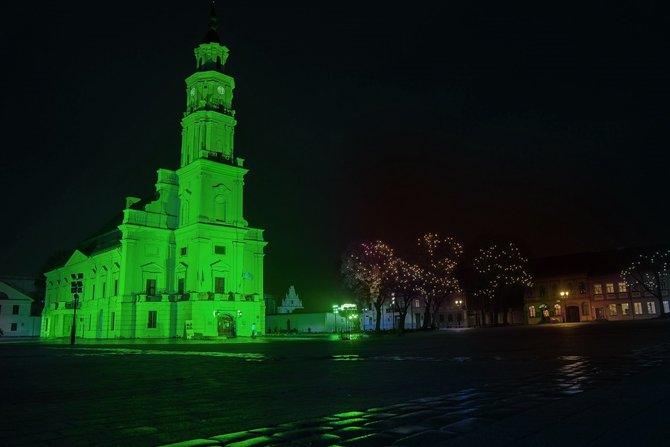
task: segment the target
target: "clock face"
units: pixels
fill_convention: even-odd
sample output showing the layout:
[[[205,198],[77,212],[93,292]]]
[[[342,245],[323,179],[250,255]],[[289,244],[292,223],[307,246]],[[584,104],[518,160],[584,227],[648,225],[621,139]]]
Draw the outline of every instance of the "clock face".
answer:
[[[223,86],[219,86],[217,89],[218,93],[221,95],[223,95],[225,92],[225,90]]]
[[[195,96],[196,92],[196,90],[194,86],[190,91],[190,95],[193,96]]]

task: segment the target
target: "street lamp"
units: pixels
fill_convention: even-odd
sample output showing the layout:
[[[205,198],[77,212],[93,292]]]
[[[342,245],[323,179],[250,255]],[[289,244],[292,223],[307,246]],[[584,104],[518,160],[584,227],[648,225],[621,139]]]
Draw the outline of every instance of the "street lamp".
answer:
[[[70,275],[72,279],[71,284],[71,292],[73,295],[73,320],[71,329],[70,340],[70,344],[73,345],[75,344],[76,332],[76,311],[78,306],[79,294],[83,292],[83,274],[79,273],[75,274],[74,273]]]
[[[562,318],[563,322],[566,322],[566,318],[565,314],[566,312],[565,305],[565,301],[568,297],[569,295],[569,291],[562,291],[559,293],[561,297],[561,308]]]
[[[458,299],[454,302],[458,307],[458,316],[457,320],[458,326],[459,328],[461,326],[462,314],[462,307],[463,301],[462,299]]]

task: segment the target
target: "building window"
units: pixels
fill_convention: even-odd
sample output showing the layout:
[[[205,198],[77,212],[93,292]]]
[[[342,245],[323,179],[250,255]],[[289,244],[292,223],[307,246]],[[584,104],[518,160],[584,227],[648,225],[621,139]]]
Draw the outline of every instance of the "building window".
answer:
[[[91,297],[92,301],[95,297],[95,285],[92,286],[92,292]]]
[[[587,302],[583,302],[582,305],[582,315],[587,316],[590,314],[589,311],[589,303]]]
[[[157,295],[156,294],[156,280],[154,279],[147,279],[146,282],[146,295],[153,296]]]
[[[561,308],[560,304],[555,304],[554,307],[554,315],[556,316],[560,316],[561,314]]]
[[[18,315],[19,313],[19,305],[13,305],[12,310],[12,314],[14,315]]]
[[[415,308],[419,308],[420,306],[420,301],[419,299],[415,299],[414,302],[414,306]]]
[[[13,331],[17,331],[17,323],[11,323],[11,327],[10,330]]]
[[[182,256],[186,256],[187,254],[187,247],[182,247],[180,250],[180,255]]]
[[[185,278],[178,278],[177,293],[181,295],[184,294],[185,286]]]
[[[118,296],[118,279],[115,279],[114,282],[114,296]]]
[[[609,310],[610,316],[616,316],[617,314],[617,308],[616,304],[610,304],[609,306]]]
[[[545,297],[546,293],[546,289],[545,286],[542,285],[538,287],[538,296],[541,298]]]
[[[614,293],[614,284],[612,283],[607,283],[606,286],[607,293],[612,294],[610,293]]]
[[[619,282],[618,284],[618,288],[620,293],[624,293],[627,292],[627,287],[625,282]]]
[[[156,328],[157,326],[157,311],[148,311],[148,328]]]
[[[113,331],[115,330],[115,312],[111,312],[110,326],[110,330]]]
[[[642,314],[642,306],[640,302],[635,302],[634,305],[634,312],[637,316],[638,315]]]
[[[536,316],[536,310],[535,306],[529,306],[529,317],[531,318],[535,318]]]
[[[667,301],[663,301],[664,312],[666,313],[670,313],[670,303],[666,300]]]
[[[621,305],[622,315],[626,316],[629,315],[630,315],[630,307],[628,303],[622,303]]]
[[[225,278],[221,277],[215,277],[215,293],[221,294],[225,293]]]
[[[594,284],[594,294],[598,295],[601,294],[602,294],[602,285],[600,284]]]
[[[647,302],[647,310],[648,314],[654,314],[656,313],[655,304],[654,302]]]
[[[220,255],[225,255],[226,253],[226,248],[227,247],[218,245],[214,247],[214,250],[215,254]]]
[[[586,294],[587,289],[586,287],[586,283],[582,281],[582,282],[579,283],[579,293],[582,294]]]
[[[100,297],[105,298],[106,294],[106,282],[103,282],[102,285],[102,296]]]

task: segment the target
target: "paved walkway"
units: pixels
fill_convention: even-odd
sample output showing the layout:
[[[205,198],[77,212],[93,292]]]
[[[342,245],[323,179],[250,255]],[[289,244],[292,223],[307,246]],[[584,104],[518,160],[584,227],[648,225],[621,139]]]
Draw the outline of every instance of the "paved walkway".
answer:
[[[670,372],[670,342],[635,351],[624,358],[604,358],[596,360],[577,356],[563,357],[564,364],[551,373],[531,376],[443,395],[387,406],[343,413],[244,431],[224,434],[206,439],[195,439],[168,445],[174,447],[219,446],[241,447],[286,445],[299,446],[445,446],[463,447],[468,446],[606,446],[632,444],[643,446],[670,446],[670,424],[666,423],[670,402],[670,388],[666,385]]]

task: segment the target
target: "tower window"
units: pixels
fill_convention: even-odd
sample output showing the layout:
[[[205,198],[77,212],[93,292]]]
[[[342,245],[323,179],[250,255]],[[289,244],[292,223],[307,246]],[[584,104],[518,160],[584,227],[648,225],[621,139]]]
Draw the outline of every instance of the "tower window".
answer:
[[[156,280],[154,279],[147,279],[146,282],[146,295],[153,296],[157,295],[156,294]]]
[[[223,294],[225,289],[225,278],[221,277],[215,277],[215,293],[219,294]]]

